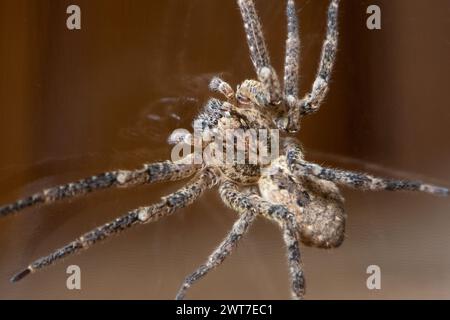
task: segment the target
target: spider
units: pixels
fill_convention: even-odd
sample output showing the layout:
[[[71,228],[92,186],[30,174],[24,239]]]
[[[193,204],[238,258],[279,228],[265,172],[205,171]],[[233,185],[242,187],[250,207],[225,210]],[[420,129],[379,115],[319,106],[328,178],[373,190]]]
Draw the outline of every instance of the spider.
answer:
[[[292,299],[302,299],[305,293],[305,282],[299,243],[320,248],[336,248],[343,242],[346,217],[343,204],[344,200],[337,186],[341,185],[363,190],[417,191],[447,196],[448,189],[415,181],[406,181],[374,177],[367,174],[323,167],[305,160],[299,143],[291,134],[300,130],[300,121],[303,117],[317,112],[327,93],[337,50],[338,36],[337,32],[339,0],[330,0],[326,36],[323,44],[318,71],[310,92],[301,98],[298,93],[300,43],[298,22],[294,0],[286,0],[287,30],[283,89],[271,63],[253,0],[237,0],[244,26],[251,58],[258,80],[246,80],[234,91],[228,83],[216,77],[210,83],[211,90],[224,96],[226,100],[210,99],[195,120],[192,127],[205,135],[209,132],[222,132],[228,129],[276,129],[281,132],[280,155],[268,163],[247,164],[229,163],[218,165],[180,161],[167,161],[143,165],[142,169],[111,171],[74,182],[45,190],[0,208],[0,216],[6,216],[38,204],[47,204],[115,186],[120,188],[158,182],[190,179],[182,188],[162,198],[158,203],[136,209],[83,235],[46,256],[36,260],[12,277],[11,281],[15,282],[54,263],[134,226],[153,222],[191,204],[199,198],[205,190],[218,186],[220,197],[227,206],[239,213],[238,218],[225,238],[202,265],[185,279],[175,299],[183,299],[192,285],[222,263],[231,253],[257,217],[263,217],[275,222],[280,226],[287,251],[287,258],[291,281]],[[191,137],[187,134],[175,132],[169,138],[169,143],[188,141]]]

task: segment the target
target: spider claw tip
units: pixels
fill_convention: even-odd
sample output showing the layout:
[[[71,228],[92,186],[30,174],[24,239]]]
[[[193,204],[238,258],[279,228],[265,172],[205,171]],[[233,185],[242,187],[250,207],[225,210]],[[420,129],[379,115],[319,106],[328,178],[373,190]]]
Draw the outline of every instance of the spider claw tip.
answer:
[[[434,193],[438,195],[439,196],[445,197],[449,196],[449,189],[441,187],[436,187],[434,191]]]
[[[28,268],[27,268],[23,270],[14,275],[10,280],[13,284],[14,283],[19,281],[31,273],[31,270]]]

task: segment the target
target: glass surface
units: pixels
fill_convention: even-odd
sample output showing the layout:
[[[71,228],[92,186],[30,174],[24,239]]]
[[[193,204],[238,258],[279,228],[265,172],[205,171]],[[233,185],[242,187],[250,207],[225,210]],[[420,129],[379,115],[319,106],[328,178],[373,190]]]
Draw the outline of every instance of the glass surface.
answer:
[[[67,3],[63,1],[0,0],[0,203],[6,203],[44,188],[116,168],[132,168],[171,157],[166,138],[175,128],[190,128],[192,119],[209,97],[208,84],[211,77],[218,74],[234,86],[246,79],[255,78],[236,1],[188,0],[140,1],[118,0],[78,1],[82,11],[82,30],[68,31],[65,24]],[[376,1],[382,9],[382,30],[372,31],[366,28],[366,9],[371,1],[341,1],[339,50],[328,97],[318,113],[304,119],[298,136],[306,149],[306,158],[324,165],[371,172],[380,175],[423,180],[450,186],[450,119],[448,78],[450,73],[449,4],[448,0],[393,0]],[[194,205],[156,223],[138,227],[15,284],[8,283],[10,276],[33,260],[70,241],[79,235],[133,208],[152,203],[183,184],[165,183],[124,190],[110,190],[44,207],[34,208],[0,220],[0,298],[113,299],[173,299],[184,277],[199,266],[222,239],[237,216],[222,204],[216,191],[208,192]],[[345,241],[340,248],[329,250],[302,247],[308,299],[450,298],[450,199],[415,193],[363,192],[343,189],[348,217]],[[187,298],[289,299],[289,283],[284,246],[277,226],[260,218],[234,253],[223,265],[193,287]],[[302,52],[300,92],[305,93],[312,84],[324,35],[327,1],[297,1],[301,25]],[[281,73],[286,30],[283,3],[279,1],[256,1],[275,68]],[[66,268],[73,264],[81,266],[83,289],[70,291],[66,287]],[[379,265],[382,273],[381,290],[367,290],[368,265]]]

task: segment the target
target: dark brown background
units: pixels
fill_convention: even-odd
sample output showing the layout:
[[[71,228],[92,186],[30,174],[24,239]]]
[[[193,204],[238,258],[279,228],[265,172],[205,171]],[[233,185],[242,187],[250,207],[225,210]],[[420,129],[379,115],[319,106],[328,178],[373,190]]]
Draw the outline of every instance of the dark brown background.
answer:
[[[254,77],[237,6],[233,0],[100,1],[0,0],[0,203],[6,203],[42,188],[111,169],[139,167],[141,163],[169,158],[170,148],[164,142],[174,128],[189,127],[192,118],[209,96],[207,84],[212,75],[220,74],[234,86],[245,78]],[[308,158],[324,164],[407,178],[419,178],[450,186],[450,113],[449,108],[450,4],[448,0],[343,1],[340,16],[340,47],[330,93],[320,112],[306,119],[299,135],[309,153]],[[137,228],[14,285],[7,282],[11,275],[32,260],[67,242],[82,233],[132,208],[153,202],[181,184],[161,184],[129,190],[106,191],[85,198],[27,211],[0,221],[0,298],[173,298],[184,277],[202,263],[231,225],[236,215],[222,205],[214,192],[210,192],[190,208],[155,224]],[[309,298],[450,298],[450,200],[427,195],[407,193],[367,193],[345,190],[349,217],[346,240],[341,248],[329,251],[307,248],[303,250]],[[233,256],[190,291],[189,298],[289,298],[289,285],[283,245],[276,226],[260,219]],[[302,93],[312,84],[324,34],[327,1],[297,1],[302,28]],[[285,32],[284,1],[258,0],[257,4],[263,23],[274,65],[281,71]],[[65,26],[66,7],[74,2],[82,8],[82,31],[68,31]],[[370,31],[365,28],[366,9],[372,3],[382,7],[382,31]],[[82,268],[82,291],[66,290],[66,267],[75,263]],[[372,264],[380,265],[382,272],[382,291],[369,291],[366,287],[366,267]]]

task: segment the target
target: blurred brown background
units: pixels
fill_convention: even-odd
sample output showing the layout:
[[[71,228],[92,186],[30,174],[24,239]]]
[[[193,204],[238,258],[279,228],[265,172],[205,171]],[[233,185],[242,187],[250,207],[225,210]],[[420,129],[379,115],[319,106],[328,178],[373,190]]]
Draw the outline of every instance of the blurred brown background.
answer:
[[[76,1],[26,0],[0,0],[0,203],[6,203],[42,188],[115,168],[135,168],[143,163],[169,158],[171,148],[164,142],[174,128],[190,128],[191,119],[210,95],[206,86],[213,75],[220,74],[234,86],[246,78],[254,77],[237,6],[233,0],[167,0],[161,1],[103,0]],[[387,0],[357,1],[343,0],[340,15],[340,46],[330,93],[320,112],[304,120],[299,136],[309,152],[308,158],[319,163],[403,178],[421,179],[450,186],[450,112],[449,108],[450,4],[449,0]],[[130,190],[110,190],[84,198],[27,211],[0,221],[0,298],[77,298],[172,299],[185,276],[201,264],[229,229],[236,215],[221,204],[215,192],[209,192],[193,206],[157,223],[137,228],[14,285],[7,280],[17,270],[82,233],[134,207],[151,203],[181,184],[174,183],[146,186]],[[450,200],[427,195],[408,193],[367,193],[345,190],[348,215],[347,238],[342,247],[329,251],[304,247],[303,254],[307,279],[307,299],[351,298],[450,298]],[[233,256],[190,291],[188,298],[289,298],[289,284],[283,244],[277,226],[260,219]],[[302,52],[301,89],[305,93],[312,84],[324,35],[327,0],[297,1],[301,23]],[[258,0],[257,4],[275,68],[282,69],[285,32],[284,1]],[[66,7],[71,4],[80,5],[82,12],[82,31],[69,31],[66,27]],[[373,3],[382,8],[382,30],[372,32],[366,28],[366,8]],[[72,264],[80,265],[82,272],[82,291],[66,290],[66,267]],[[382,274],[382,290],[369,291],[366,287],[366,267],[379,264]]]

